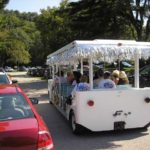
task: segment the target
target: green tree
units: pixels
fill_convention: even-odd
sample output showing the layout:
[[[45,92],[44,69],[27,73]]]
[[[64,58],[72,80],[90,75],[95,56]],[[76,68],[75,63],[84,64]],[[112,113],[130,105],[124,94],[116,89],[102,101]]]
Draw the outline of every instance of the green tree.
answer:
[[[137,32],[134,32],[137,40],[148,40],[148,39],[150,35],[150,1],[148,0],[125,0],[127,1],[121,0],[116,0],[118,8],[118,14],[124,18],[124,20],[128,20],[129,22],[127,23],[131,26],[129,27],[134,27],[134,30]]]
[[[30,61],[30,55],[26,48],[26,45],[22,42],[19,40],[12,40],[9,44],[9,46],[7,52],[8,57],[7,62],[12,62],[16,64],[28,64]]]
[[[27,25],[29,26],[30,22],[28,21],[23,21],[14,14],[16,13],[10,13],[7,11],[5,11],[0,14],[0,30],[1,28],[0,37],[0,54],[1,60],[0,60],[2,65],[6,65],[8,63],[14,64],[18,63],[21,64],[25,64],[30,62],[30,57],[29,50],[33,43],[32,38],[33,33],[34,32],[29,32]],[[33,31],[31,27],[30,31],[32,30]]]
[[[9,0],[0,0],[0,10],[4,8],[6,5],[7,3],[8,5]]]
[[[43,54],[45,61],[47,56],[47,55],[52,52],[58,49],[66,44],[72,40],[72,33],[70,29],[69,23],[68,13],[66,12],[66,8],[68,4],[67,1],[63,1],[60,6],[61,7],[55,8],[47,8],[47,10],[42,10],[37,21],[37,25],[38,29],[41,33],[42,40],[44,52],[43,50]]]
[[[6,55],[8,44],[8,43],[6,39],[10,36],[9,35],[8,31],[4,30],[6,31],[0,31],[0,62],[1,66],[5,66],[4,65],[7,58],[7,53]]]
[[[128,24],[128,20],[125,20],[118,12],[118,8],[117,1],[115,0],[106,0],[108,1],[102,0],[91,0],[85,1],[87,0],[82,0],[82,1],[70,3],[69,12],[69,14],[71,22],[71,28],[79,39],[88,39],[105,38],[109,38],[116,39],[120,38],[125,39],[129,38],[131,39],[133,38],[131,30]]]

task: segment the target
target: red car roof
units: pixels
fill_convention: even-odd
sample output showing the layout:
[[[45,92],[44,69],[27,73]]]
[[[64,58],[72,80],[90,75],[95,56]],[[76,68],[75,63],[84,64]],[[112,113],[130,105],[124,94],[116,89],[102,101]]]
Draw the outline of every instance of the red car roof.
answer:
[[[22,92],[22,91],[17,85],[13,85],[5,84],[7,85],[3,84],[5,85],[0,85],[0,94],[6,94],[11,93],[16,94],[14,93]]]

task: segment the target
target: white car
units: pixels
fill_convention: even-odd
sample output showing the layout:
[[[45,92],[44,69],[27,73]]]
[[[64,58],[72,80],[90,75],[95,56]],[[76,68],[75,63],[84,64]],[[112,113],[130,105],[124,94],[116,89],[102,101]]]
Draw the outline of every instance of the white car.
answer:
[[[6,72],[13,72],[15,70],[13,68],[6,66],[5,69]]]

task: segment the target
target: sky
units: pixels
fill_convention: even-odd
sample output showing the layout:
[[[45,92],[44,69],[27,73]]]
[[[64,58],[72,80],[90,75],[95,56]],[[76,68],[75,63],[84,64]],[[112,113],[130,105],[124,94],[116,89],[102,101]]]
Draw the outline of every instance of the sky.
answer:
[[[12,10],[17,10],[21,12],[35,12],[40,13],[40,9],[45,9],[49,6],[52,7],[56,6],[56,7],[60,5],[58,4],[62,1],[60,0],[9,0],[9,2],[6,7],[5,9]],[[72,1],[79,1],[77,0],[69,0]]]

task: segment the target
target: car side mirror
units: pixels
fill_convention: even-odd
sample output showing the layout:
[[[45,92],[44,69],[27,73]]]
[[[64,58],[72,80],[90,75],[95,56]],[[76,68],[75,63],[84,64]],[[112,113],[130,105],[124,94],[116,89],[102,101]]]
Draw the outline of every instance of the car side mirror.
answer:
[[[37,98],[31,97],[33,98],[29,98],[33,105],[34,104],[38,104],[39,100]]]
[[[12,80],[13,85],[14,84],[19,82],[16,80]]]

